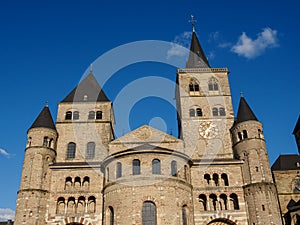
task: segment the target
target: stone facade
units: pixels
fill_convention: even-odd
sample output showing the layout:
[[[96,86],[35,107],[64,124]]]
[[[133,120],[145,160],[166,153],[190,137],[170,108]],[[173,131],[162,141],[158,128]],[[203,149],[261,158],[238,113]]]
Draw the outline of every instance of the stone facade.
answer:
[[[96,82],[92,72],[59,104],[55,128],[51,122],[53,118],[40,115],[28,132],[28,142],[26,148],[20,188],[18,194],[15,224],[54,225],[126,225],[130,224],[141,225],[193,225],[222,224],[235,225],[282,224],[275,185],[273,181],[261,125],[254,116],[245,119],[248,108],[238,112],[238,118],[244,117],[243,121],[234,120],[227,68],[211,68],[203,62],[204,67],[178,69],[176,95],[178,116],[179,138],[172,136],[145,125],[119,138],[114,138],[114,118],[112,105]],[[91,97],[93,87],[97,92],[101,91],[101,97]],[[196,43],[199,48],[195,33],[191,44]],[[70,101],[71,96],[75,101]]]

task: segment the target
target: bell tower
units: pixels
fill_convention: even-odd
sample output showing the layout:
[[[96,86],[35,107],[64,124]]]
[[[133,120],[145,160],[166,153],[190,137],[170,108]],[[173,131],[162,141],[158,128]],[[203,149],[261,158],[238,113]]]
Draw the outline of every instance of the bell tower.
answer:
[[[100,162],[108,155],[108,143],[114,139],[114,117],[112,103],[107,97],[103,90],[98,83],[94,75],[92,69],[89,74],[58,104],[57,125],[57,129],[60,135],[60,140],[58,143],[57,162],[80,162],[85,161]]]
[[[15,218],[15,224],[34,224],[32,225],[40,224],[44,224],[46,212],[47,203],[49,199],[50,189],[51,172],[48,167],[55,161],[56,153],[56,144],[58,135],[51,114],[47,105],[46,105],[27,132],[28,136],[25,152],[25,154],[22,171],[22,177],[18,194]]]
[[[228,68],[211,68],[199,41],[193,23],[192,37],[189,56],[186,64],[186,68],[179,68],[177,71],[177,79],[176,96],[178,116],[178,124],[179,136],[185,143],[186,153],[194,159],[205,158],[215,158],[215,156],[221,158],[233,158],[229,128],[233,125],[234,118],[231,100],[231,96],[228,79]]]
[[[242,167],[244,196],[247,204],[249,215],[249,224],[274,224],[278,225],[282,223],[278,201],[277,191],[272,176],[270,166],[263,133],[262,126],[246,101],[244,97],[241,97],[240,100],[237,117],[233,126],[231,129],[234,153],[236,158],[241,160],[244,162]]]

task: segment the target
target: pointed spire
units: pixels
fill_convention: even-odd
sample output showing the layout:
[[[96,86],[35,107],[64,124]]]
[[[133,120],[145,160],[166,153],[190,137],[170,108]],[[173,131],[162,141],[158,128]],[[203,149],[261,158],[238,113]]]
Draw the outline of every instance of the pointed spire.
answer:
[[[102,102],[109,101],[109,100],[97,81],[92,71],[92,67],[90,67],[90,72],[78,85],[78,86],[73,89],[61,102]]]
[[[192,38],[190,46],[190,52],[188,60],[186,64],[186,67],[189,68],[210,68],[210,66],[204,52],[198,39],[195,30],[195,24],[196,20],[195,20],[193,15],[192,14],[190,22],[192,23]]]
[[[258,121],[258,120],[248,104],[243,96],[241,96],[238,110],[237,117],[235,122],[238,123],[251,120]]]
[[[40,113],[29,129],[36,128],[49,128],[56,131],[56,128],[48,106],[48,104],[46,104],[46,105]]]
[[[293,131],[294,136],[297,132],[298,131],[300,130],[300,114],[297,121],[297,122]]]

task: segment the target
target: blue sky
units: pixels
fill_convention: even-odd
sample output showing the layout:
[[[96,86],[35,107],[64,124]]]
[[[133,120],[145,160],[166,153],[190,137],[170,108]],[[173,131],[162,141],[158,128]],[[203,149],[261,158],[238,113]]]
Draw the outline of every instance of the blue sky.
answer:
[[[229,77],[231,86],[233,106],[236,112],[241,90],[259,119],[264,125],[264,130],[271,163],[281,154],[296,153],[296,145],[291,134],[299,114],[299,66],[300,56],[298,52],[300,48],[299,13],[300,3],[294,0],[278,1],[223,1],[219,0],[205,1],[184,0],[176,1],[167,0],[119,1],[76,1],[20,1],[16,0],[0,2],[0,27],[1,31],[0,46],[0,90],[2,106],[0,113],[0,177],[1,181],[0,194],[0,219],[9,218],[15,208],[15,203],[21,172],[27,130],[48,100],[53,117],[56,118],[57,105],[78,83],[90,64],[103,54],[119,46],[136,41],[155,40],[174,42],[185,45],[189,42],[191,26],[188,22],[192,13],[196,19],[196,32],[212,67],[228,67],[230,71]],[[154,97],[142,99],[135,104],[130,113],[130,130],[146,123],[155,126],[161,122],[166,132],[177,133],[175,111],[171,104],[163,99]],[[123,87],[139,78],[153,75],[162,76],[174,82],[176,67],[164,64],[144,62],[130,65],[117,72],[104,86],[105,92],[112,100],[116,98]],[[185,57],[174,48],[170,57]],[[101,70],[95,62],[95,75],[101,77]],[[140,55],[147,55],[148,49],[140,49]],[[130,131],[122,127],[118,127],[121,133]]]

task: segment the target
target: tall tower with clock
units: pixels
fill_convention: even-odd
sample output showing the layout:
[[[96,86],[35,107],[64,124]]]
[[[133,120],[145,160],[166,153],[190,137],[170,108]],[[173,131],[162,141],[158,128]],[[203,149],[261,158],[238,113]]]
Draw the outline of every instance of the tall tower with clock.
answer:
[[[186,68],[179,68],[177,71],[177,81],[176,95],[178,118],[179,138],[183,140],[185,153],[191,158],[190,169],[193,200],[195,224],[212,224],[216,223],[227,224],[236,224],[229,221],[234,221],[239,218],[239,224],[248,224],[247,207],[244,197],[243,186],[243,178],[242,169],[243,161],[234,158],[230,130],[234,122],[234,115],[232,106],[230,88],[228,78],[229,72],[227,68],[212,68],[209,63],[201,46],[194,27],[193,18],[192,19],[192,38],[190,46],[190,53],[186,64]],[[228,221],[224,221],[226,217]]]
[[[193,30],[189,57],[186,64],[186,68],[178,69],[177,74],[177,81],[176,98],[177,102],[179,134],[180,138],[184,140],[186,145],[186,153],[194,159],[215,157],[220,158],[225,158],[232,157],[232,153],[231,138],[229,130],[233,123],[234,117],[231,100],[231,96],[228,79],[228,68],[211,68],[198,39],[193,25]]]

